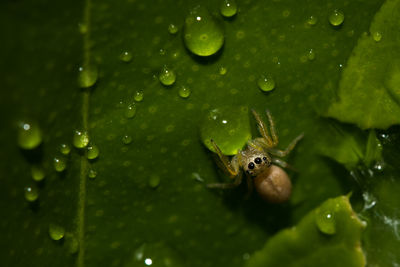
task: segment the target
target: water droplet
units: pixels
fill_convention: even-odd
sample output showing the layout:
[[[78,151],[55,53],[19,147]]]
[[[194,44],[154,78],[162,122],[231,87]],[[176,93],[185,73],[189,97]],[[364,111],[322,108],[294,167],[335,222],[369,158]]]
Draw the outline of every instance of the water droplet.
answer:
[[[221,107],[210,111],[202,122],[200,132],[202,141],[210,151],[215,152],[210,140],[213,139],[225,155],[232,155],[236,154],[238,150],[243,148],[243,147],[251,137],[248,109],[244,107]]]
[[[83,148],[87,146],[89,142],[89,136],[87,131],[75,130],[73,138],[73,145],[77,148]]]
[[[227,69],[225,67],[221,66],[219,69],[219,74],[221,75],[225,75],[227,73]]]
[[[88,173],[88,177],[92,179],[95,179],[97,175],[97,171],[93,169],[89,169]]]
[[[321,207],[317,209],[316,214],[315,221],[318,228],[321,232],[327,234],[331,235],[336,233],[336,226],[335,215],[334,211],[322,205]]]
[[[144,244],[139,247],[133,254],[130,262],[125,266],[153,266],[174,267],[180,267],[185,266],[177,253],[177,252],[172,249],[163,243],[159,242],[154,244]]]
[[[65,231],[64,227],[61,226],[56,224],[50,224],[49,227],[49,234],[51,239],[56,241],[60,240],[64,237],[65,233]]]
[[[99,150],[97,146],[95,145],[89,145],[87,148],[87,158],[90,159],[95,159],[97,158],[99,154]]]
[[[160,177],[156,175],[154,175],[150,177],[148,183],[151,188],[157,188],[159,186],[160,182]]]
[[[139,90],[135,92],[134,99],[136,102],[140,102],[144,100],[143,99],[144,95],[142,90]]]
[[[176,34],[178,31],[178,27],[174,24],[170,23],[172,24],[169,24],[168,28],[168,32],[171,34]]]
[[[60,157],[55,157],[54,160],[54,168],[57,172],[61,172],[65,170],[67,166],[66,161],[64,158]]]
[[[127,105],[125,109],[125,117],[131,119],[129,118],[133,118],[136,114],[136,107],[135,103],[131,103]]]
[[[200,56],[209,56],[215,54],[219,50],[220,50],[224,43],[224,34],[223,30],[221,26],[211,15],[208,10],[200,6],[196,6],[190,13],[186,18],[184,28],[184,42],[186,47],[193,53]]]
[[[344,20],[344,13],[340,10],[336,9],[334,10],[333,10],[329,17],[329,21],[331,25],[336,26],[338,26],[342,24]]]
[[[174,71],[166,66],[163,66],[163,67],[159,75],[159,80],[163,85],[168,86],[169,86],[175,83],[176,79],[176,75]]]
[[[42,135],[41,131],[39,127],[36,123],[32,122],[20,122],[18,125],[19,130],[18,131],[18,144],[22,149],[26,149],[28,150],[33,149],[37,147],[41,144],[42,140]]]
[[[275,87],[275,82],[271,75],[261,75],[259,79],[257,80],[257,84],[260,90],[267,92],[273,90]]]
[[[222,0],[221,2],[220,9],[221,15],[225,17],[231,17],[235,15],[236,15],[237,11],[237,4],[235,0]]]
[[[130,144],[132,141],[132,137],[128,135],[124,135],[122,138],[122,142],[126,145]]]
[[[31,169],[31,173],[33,180],[37,181],[37,182],[41,181],[45,178],[45,174],[44,170],[41,166],[35,165],[33,165]]]
[[[191,94],[191,90],[185,86],[182,86],[179,90],[179,96],[183,98],[188,98],[190,95]]]
[[[26,187],[25,186],[24,191],[25,199],[30,202],[33,202],[37,200],[39,196],[39,191],[36,185],[30,185]]]
[[[132,53],[128,51],[123,51],[120,55],[119,57],[121,61],[128,63],[129,62],[132,60]]]
[[[382,39],[382,37],[381,33],[376,31],[376,32],[373,33],[372,36],[375,41],[378,42]]]
[[[310,49],[308,53],[307,57],[309,61],[313,61],[315,58],[315,53],[313,49]]]
[[[314,25],[316,24],[318,20],[315,16],[311,15],[307,20],[307,23],[310,25]]]
[[[78,79],[78,85],[82,88],[88,88],[94,85],[96,82],[98,78],[98,71],[97,66],[93,65],[89,65],[87,66],[83,66],[79,67],[78,72],[79,70]]]
[[[60,145],[59,150],[62,154],[67,155],[70,153],[71,149],[69,145],[64,143]]]

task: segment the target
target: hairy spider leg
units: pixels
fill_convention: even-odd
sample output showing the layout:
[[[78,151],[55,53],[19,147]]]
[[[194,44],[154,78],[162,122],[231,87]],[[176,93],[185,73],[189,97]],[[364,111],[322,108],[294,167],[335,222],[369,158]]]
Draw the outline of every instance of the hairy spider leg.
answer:
[[[283,157],[289,154],[294,148],[299,141],[304,137],[304,133],[302,133],[293,140],[288,146],[285,150],[281,150],[265,146],[266,150],[273,155],[280,157]]]
[[[230,162],[226,155],[224,155],[218,146],[213,139],[210,140],[225,170],[226,170],[230,177],[231,178],[236,177],[239,173],[239,163],[237,157],[234,157]]]
[[[259,132],[265,141],[263,142],[269,147],[273,147],[277,145],[275,144],[272,138],[269,134],[267,127],[264,122],[259,115],[253,108],[252,111],[252,112],[257,122]]]

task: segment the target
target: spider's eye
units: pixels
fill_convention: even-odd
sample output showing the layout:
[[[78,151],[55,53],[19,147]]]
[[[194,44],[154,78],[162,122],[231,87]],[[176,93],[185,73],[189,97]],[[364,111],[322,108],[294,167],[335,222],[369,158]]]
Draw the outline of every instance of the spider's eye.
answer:
[[[263,160],[266,161],[268,159],[265,157],[263,157]]]
[[[258,158],[254,158],[256,159],[254,160],[256,164],[260,164],[262,162],[261,158],[257,157]]]
[[[254,169],[255,166],[253,162],[250,162],[248,165],[249,170],[250,169]]]

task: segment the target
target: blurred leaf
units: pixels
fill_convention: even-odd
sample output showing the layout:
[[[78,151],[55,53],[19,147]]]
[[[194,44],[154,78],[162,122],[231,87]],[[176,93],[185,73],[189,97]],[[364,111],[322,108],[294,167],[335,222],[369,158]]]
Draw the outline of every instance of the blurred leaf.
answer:
[[[361,244],[360,239],[364,225],[357,217],[352,209],[347,196],[343,196],[333,199],[329,199],[316,209],[307,214],[297,225],[291,228],[283,230],[270,239],[261,250],[255,253],[248,262],[247,267],[288,266],[365,266],[365,258],[361,248]]]
[[[355,123],[362,128],[387,128],[392,125],[400,123],[400,66],[398,60],[400,56],[400,38],[397,33],[400,26],[399,16],[400,14],[400,1],[396,0],[388,0],[376,15],[371,25],[369,32],[361,36],[345,68],[340,82],[338,94],[339,100],[330,107],[328,111],[328,115],[338,119],[343,122]]]

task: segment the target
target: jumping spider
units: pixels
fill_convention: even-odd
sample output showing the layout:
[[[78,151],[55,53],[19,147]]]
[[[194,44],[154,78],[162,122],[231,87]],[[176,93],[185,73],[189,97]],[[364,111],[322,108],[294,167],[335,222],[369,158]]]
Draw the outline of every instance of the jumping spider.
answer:
[[[283,157],[289,154],[290,151],[293,150],[298,141],[304,136],[301,134],[294,139],[285,150],[280,150],[275,147],[278,145],[278,140],[273,119],[269,111],[265,111],[269,122],[269,131],[257,112],[253,110],[251,110],[257,122],[259,131],[262,137],[257,138],[248,141],[245,150],[239,150],[236,155],[230,159],[222,153],[217,144],[212,139],[211,142],[219,158],[218,165],[228,174],[231,179],[235,179],[233,183],[220,183],[208,184],[207,187],[212,188],[218,188],[225,189],[237,187],[242,181],[242,173],[241,168],[245,172],[247,180],[248,190],[249,195],[253,188],[253,179],[256,190],[263,199],[269,202],[280,203],[287,201],[290,197],[292,185],[288,176],[282,168],[286,168],[290,167],[286,162],[276,157]]]

